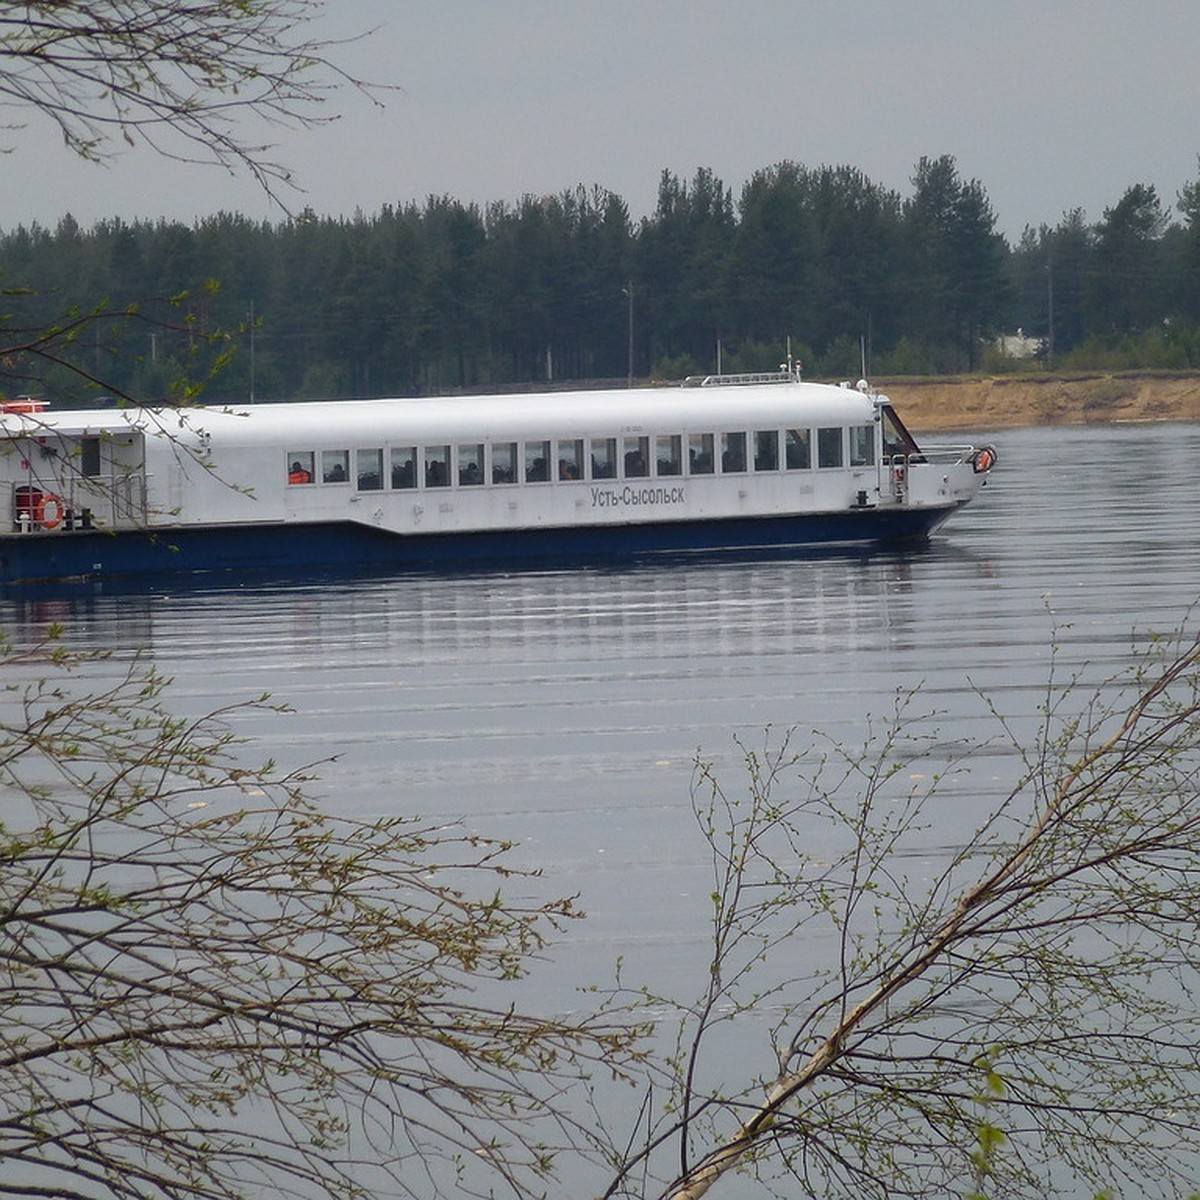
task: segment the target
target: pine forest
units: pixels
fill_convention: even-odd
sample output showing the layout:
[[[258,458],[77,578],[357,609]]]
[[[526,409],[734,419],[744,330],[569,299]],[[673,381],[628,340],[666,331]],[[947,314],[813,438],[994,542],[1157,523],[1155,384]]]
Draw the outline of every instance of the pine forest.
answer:
[[[1134,184],[1093,222],[1079,209],[1008,242],[981,181],[961,179],[955,159],[946,156],[917,163],[908,197],[878,185],[854,168],[781,163],[757,172],[736,195],[709,169],[698,170],[690,181],[664,171],[653,215],[635,222],[621,197],[596,187],[478,207],[441,196],[343,219],[305,212],[273,223],[222,213],[194,224],[110,219],[85,230],[67,216],[52,230],[34,225],[0,233],[0,284],[6,297],[2,388],[9,394],[40,394],[61,405],[201,400],[209,403],[445,393],[461,390],[682,378],[688,374],[776,369],[790,351],[811,378],[913,375],[1085,368],[1190,370],[1200,366],[1200,179],[1168,202],[1150,185]],[[1018,330],[1022,353],[1008,349]]]

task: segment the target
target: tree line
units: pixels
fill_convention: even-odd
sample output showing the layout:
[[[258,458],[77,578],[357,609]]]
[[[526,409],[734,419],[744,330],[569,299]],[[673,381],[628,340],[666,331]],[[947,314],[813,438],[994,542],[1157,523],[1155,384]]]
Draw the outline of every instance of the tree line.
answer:
[[[688,180],[663,172],[654,214],[635,223],[621,197],[595,187],[479,207],[442,196],[346,218],[319,217],[309,210],[278,224],[222,213],[194,224],[110,219],[84,230],[68,215],[52,231],[35,225],[0,234],[0,279],[9,295],[8,340],[20,349],[20,330],[52,331],[53,355],[9,355],[8,389],[83,400],[108,390],[140,400],[173,399],[201,360],[224,368],[205,394],[211,399],[277,399],[413,393],[563,380],[677,377],[696,372],[773,369],[790,347],[809,375],[846,378],[867,366],[873,374],[935,374],[1012,367],[991,344],[998,333],[1020,329],[1038,344],[1040,361],[1059,367],[1196,367],[1200,355],[1200,181],[1186,187],[1171,211],[1150,185],[1135,184],[1093,224],[1078,209],[1008,244],[982,183],[962,178],[952,156],[919,160],[906,199],[849,166],[809,168],[787,161],[755,173],[738,197],[709,169]],[[91,381],[81,385],[63,363],[83,369]]]

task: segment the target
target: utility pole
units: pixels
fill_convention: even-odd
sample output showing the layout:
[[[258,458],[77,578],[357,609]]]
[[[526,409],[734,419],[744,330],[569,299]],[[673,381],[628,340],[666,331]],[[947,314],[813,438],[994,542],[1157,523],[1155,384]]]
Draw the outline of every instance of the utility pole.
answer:
[[[634,343],[633,339],[634,325],[634,292],[632,280],[629,280],[623,290],[628,299],[628,326],[627,335],[628,355],[627,386],[632,389],[634,370]]]
[[[253,298],[250,302],[249,321],[249,403],[255,403],[255,312]]]
[[[1053,261],[1051,255],[1047,263],[1047,282],[1048,329],[1047,348],[1047,367],[1053,367],[1055,334],[1054,323],[1053,272]]]

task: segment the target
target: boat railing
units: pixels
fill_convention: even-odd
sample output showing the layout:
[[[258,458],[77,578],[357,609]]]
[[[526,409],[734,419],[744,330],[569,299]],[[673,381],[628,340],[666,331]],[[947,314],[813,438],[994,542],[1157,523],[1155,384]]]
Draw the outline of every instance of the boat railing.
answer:
[[[687,376],[681,386],[688,387],[737,386],[792,383],[798,382],[800,378],[798,369],[785,369],[775,372],[759,372]]]
[[[99,528],[130,528],[145,524],[147,517],[146,478],[139,473],[118,473],[109,475],[82,476],[63,482],[36,480],[13,483],[10,495],[10,527],[13,532],[33,534]]]
[[[922,445],[920,452],[916,454],[903,456],[905,461],[917,463],[923,462],[945,464],[953,464],[969,461],[976,450],[976,446],[969,444],[935,444],[931,445]]]

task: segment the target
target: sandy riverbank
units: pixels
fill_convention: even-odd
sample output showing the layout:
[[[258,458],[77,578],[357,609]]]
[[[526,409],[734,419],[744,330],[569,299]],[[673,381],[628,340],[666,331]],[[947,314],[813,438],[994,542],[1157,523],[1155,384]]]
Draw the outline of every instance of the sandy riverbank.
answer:
[[[1200,421],[1200,376],[1148,373],[1115,375],[1041,376],[1003,376],[986,379],[873,379],[874,386],[891,398],[904,421],[916,432],[1012,428],[1050,425],[1110,423],[1120,421]]]

